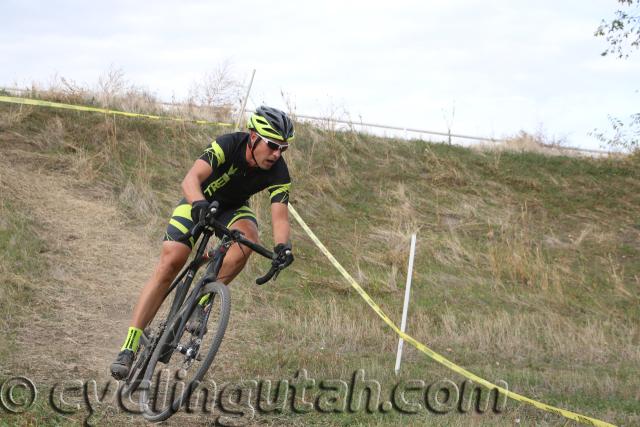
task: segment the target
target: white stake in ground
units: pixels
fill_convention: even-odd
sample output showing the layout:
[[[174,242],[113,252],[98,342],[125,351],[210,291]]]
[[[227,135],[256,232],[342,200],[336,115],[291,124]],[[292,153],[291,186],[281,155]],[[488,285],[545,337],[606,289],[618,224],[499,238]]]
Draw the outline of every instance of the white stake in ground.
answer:
[[[405,292],[404,303],[400,330],[404,333],[406,328],[407,314],[410,296],[410,291],[413,268],[416,240],[416,234],[414,233],[411,239],[410,253]],[[398,375],[400,368],[404,339],[399,338],[395,368],[395,374]]]

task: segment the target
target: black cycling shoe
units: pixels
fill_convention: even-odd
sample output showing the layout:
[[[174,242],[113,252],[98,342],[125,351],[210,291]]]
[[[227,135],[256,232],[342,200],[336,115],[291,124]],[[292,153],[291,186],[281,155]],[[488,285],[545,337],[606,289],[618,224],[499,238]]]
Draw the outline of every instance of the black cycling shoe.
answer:
[[[115,361],[111,364],[111,373],[114,378],[118,380],[122,380],[127,378],[135,356],[135,354],[132,350],[126,349],[121,351],[117,356]]]
[[[202,327],[204,327],[204,332],[201,334],[203,335],[207,333],[207,329],[205,321],[205,309],[202,305],[198,304],[191,315],[190,318],[185,327],[186,330],[195,336],[199,336]]]

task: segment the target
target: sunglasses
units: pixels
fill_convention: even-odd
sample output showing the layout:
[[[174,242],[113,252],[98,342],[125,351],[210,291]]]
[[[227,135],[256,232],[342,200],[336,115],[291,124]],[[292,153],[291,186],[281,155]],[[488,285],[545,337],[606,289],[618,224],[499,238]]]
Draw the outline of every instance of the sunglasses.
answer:
[[[273,141],[262,136],[259,137],[267,144],[267,145],[271,150],[275,151],[276,150],[280,150],[282,154],[284,152],[288,149],[289,145],[290,144],[280,144]]]

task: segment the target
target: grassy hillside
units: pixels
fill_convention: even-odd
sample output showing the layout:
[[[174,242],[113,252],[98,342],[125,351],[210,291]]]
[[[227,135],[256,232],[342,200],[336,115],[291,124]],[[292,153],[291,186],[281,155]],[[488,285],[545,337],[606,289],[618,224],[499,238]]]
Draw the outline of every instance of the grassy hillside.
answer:
[[[400,141],[300,125],[295,146],[285,154],[294,180],[292,203],[334,255],[398,324],[400,319],[410,234],[419,232],[407,333],[489,381],[505,380],[511,390],[539,400],[620,425],[640,424],[640,304],[640,159],[585,159],[520,152],[485,152],[421,141]],[[0,105],[0,271],[6,284],[0,288],[1,376],[27,375],[46,385],[69,379],[106,379],[108,366],[121,344],[137,292],[156,260],[165,223],[180,195],[180,180],[204,147],[226,129],[74,112]],[[296,263],[274,283],[259,288],[251,283],[267,268],[257,256],[232,286],[232,319],[211,377],[219,383],[244,379],[290,379],[303,367],[312,378],[349,380],[358,368],[382,384],[385,397],[399,380],[393,373],[397,337],[347,284],[295,223],[293,235]],[[372,413],[257,415],[250,423],[305,425],[392,425],[396,424],[477,425],[560,425],[564,419],[509,400],[503,413],[435,415],[423,409],[418,414]],[[462,379],[406,345],[401,379],[423,380],[426,386],[447,378],[460,385]],[[8,424],[48,423],[51,412],[42,398],[36,407],[20,417],[0,412]],[[271,242],[267,197],[254,196],[263,242]],[[141,420],[103,407],[95,418],[102,424]],[[207,424],[215,418],[181,413],[169,421]],[[56,421],[82,420],[86,413],[81,411]]]

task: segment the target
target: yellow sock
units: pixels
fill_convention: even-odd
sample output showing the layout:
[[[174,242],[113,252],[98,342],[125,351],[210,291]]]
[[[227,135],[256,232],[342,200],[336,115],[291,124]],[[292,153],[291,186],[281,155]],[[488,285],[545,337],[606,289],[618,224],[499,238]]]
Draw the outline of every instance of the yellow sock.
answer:
[[[134,352],[137,351],[139,344],[139,340],[143,330],[133,327],[129,327],[128,334],[126,339],[121,349],[121,351],[126,349],[130,350]]]
[[[204,306],[209,302],[210,298],[210,294],[207,294],[202,297],[201,298],[198,303],[199,305]]]

